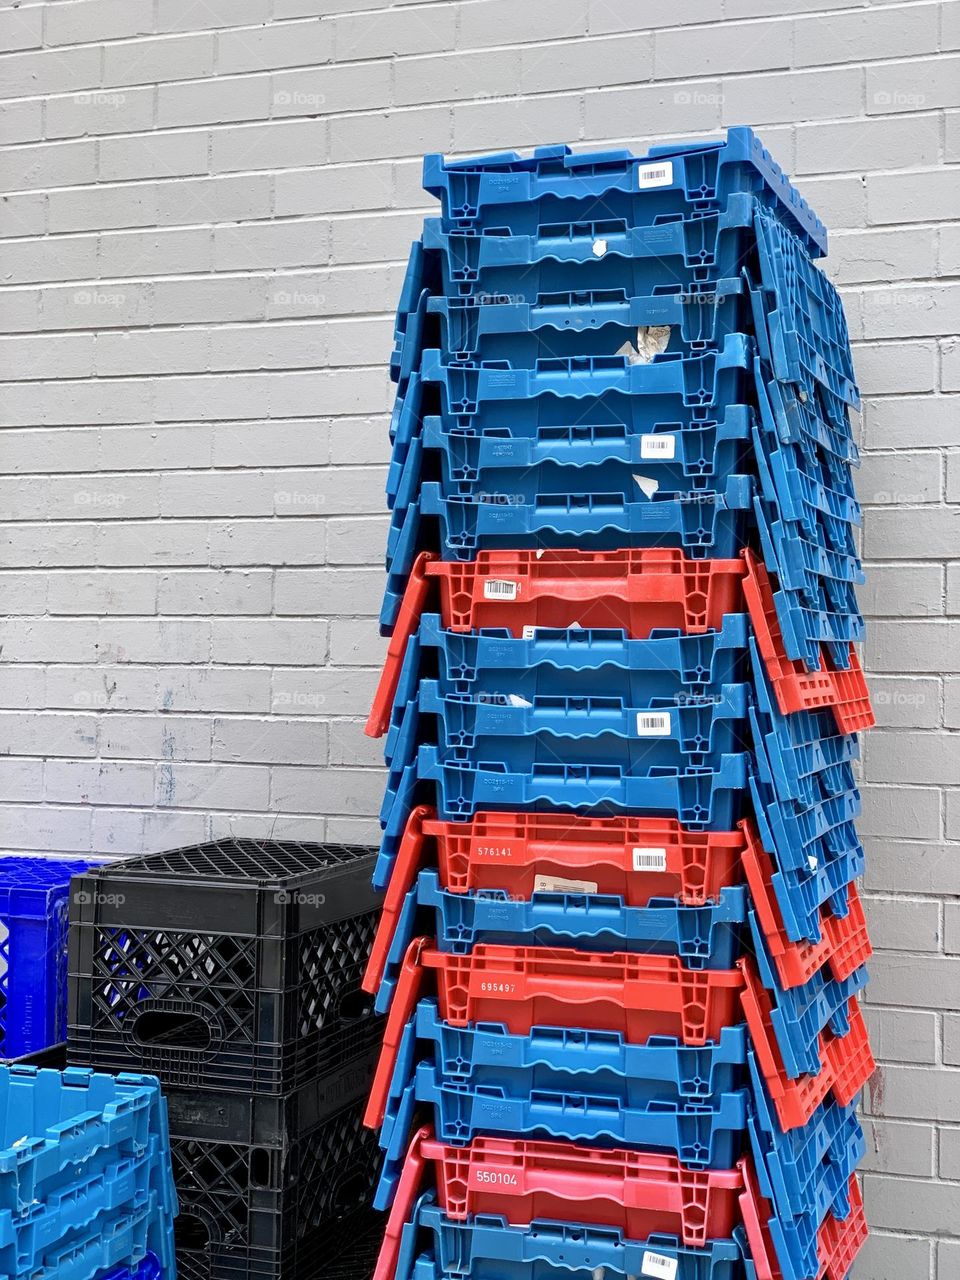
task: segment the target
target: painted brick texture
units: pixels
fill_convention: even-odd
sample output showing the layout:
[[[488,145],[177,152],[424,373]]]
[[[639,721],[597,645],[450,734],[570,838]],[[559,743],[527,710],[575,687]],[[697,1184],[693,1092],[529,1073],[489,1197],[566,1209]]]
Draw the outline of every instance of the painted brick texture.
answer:
[[[2,143],[0,354],[0,581],[5,615],[0,663],[0,849],[126,853],[231,833],[372,840],[383,775],[361,729],[384,645],[377,635],[391,317],[410,241],[429,202],[418,189],[422,151],[516,148],[565,139],[581,149],[714,133],[730,123],[752,123],[832,229],[829,269],[847,300],[865,406],[863,415],[867,660],[882,726],[864,744],[866,889],[878,951],[868,1013],[882,1065],[870,1091],[866,1204],[874,1231],[856,1280],[955,1280],[960,1256],[960,226],[960,0],[700,0],[659,7],[628,0],[199,0],[0,0],[0,124]]]

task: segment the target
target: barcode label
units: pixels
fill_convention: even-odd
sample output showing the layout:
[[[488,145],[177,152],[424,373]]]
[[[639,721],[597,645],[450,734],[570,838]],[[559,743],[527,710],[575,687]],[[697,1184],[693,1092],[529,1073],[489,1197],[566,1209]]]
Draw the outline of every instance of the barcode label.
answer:
[[[676,438],[673,434],[655,435],[646,434],[640,437],[640,453],[642,459],[659,459],[673,460],[676,455]]]
[[[673,185],[673,162],[667,161],[658,164],[642,165],[637,167],[638,189],[645,189]]]
[[[484,599],[514,600],[517,596],[519,587],[517,582],[502,580],[485,580],[484,585]]]
[[[632,851],[633,863],[633,871],[638,872],[665,872],[667,864],[666,848],[634,847]]]
[[[647,736],[662,737],[671,735],[671,718],[669,712],[639,712],[637,716],[637,736]]]
[[[598,882],[581,881],[540,875],[535,877],[534,886],[534,891],[540,893],[557,893],[596,894],[598,890]]]
[[[645,1251],[641,1261],[641,1274],[661,1280],[674,1280],[677,1270],[677,1260],[672,1258],[649,1251]]]
[[[525,640],[531,640],[535,638],[536,630],[536,626],[526,625],[522,629],[522,638]]]

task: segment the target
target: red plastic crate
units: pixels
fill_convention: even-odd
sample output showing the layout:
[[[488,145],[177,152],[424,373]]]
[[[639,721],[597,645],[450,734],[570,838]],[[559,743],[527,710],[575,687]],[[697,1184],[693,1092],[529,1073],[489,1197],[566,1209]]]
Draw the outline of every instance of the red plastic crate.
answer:
[[[378,990],[399,913],[421,867],[438,866],[443,887],[454,893],[502,889],[518,900],[530,900],[541,878],[558,885],[589,885],[587,892],[621,896],[629,907],[644,907],[655,897],[677,898],[691,906],[718,899],[722,888],[742,882],[743,832],[701,833],[689,832],[675,820],[624,816],[601,818],[559,813],[479,813],[469,822],[437,821],[434,810],[421,805],[411,812],[398,851],[363,988],[372,994]]]
[[[687,1045],[701,1045],[718,1038],[723,1028],[738,1021],[742,980],[736,970],[688,970],[677,957],[616,953],[585,953],[570,949],[477,945],[469,955],[459,956],[433,951],[422,953],[423,964],[436,971],[441,1018],[455,1026],[487,1022],[504,1024],[512,1034],[527,1034],[533,1026],[572,1027],[620,1032],[630,1042],[642,1043],[654,1035],[675,1035]]]
[[[834,667],[822,649],[821,670],[810,673],[801,661],[790,660],[787,656],[774,603],[774,594],[767,567],[748,549],[742,553],[746,568],[743,590],[760,651],[775,691],[778,704],[784,715],[806,709],[831,708],[841,733],[853,733],[873,727],[876,723],[864,674],[854,646],[850,645],[850,667],[845,670]]]
[[[443,562],[427,552],[418,557],[406,589],[367,726],[367,733],[376,738],[386,732],[407,640],[416,629],[433,581],[439,586],[442,625],[456,631],[503,627],[519,638],[525,626],[603,628],[622,630],[635,639],[647,638],[654,629],[664,628],[693,633],[720,628],[725,614],[744,611],[743,581],[745,569],[742,559],[690,560],[678,549],[657,548],[598,551],[567,549],[480,552],[473,562]]]
[[[535,1026],[617,1031],[629,1042],[644,1043],[653,1035],[675,1036],[685,1044],[698,1047],[718,1038],[724,1028],[742,1021],[740,1001],[744,980],[739,970],[688,970],[677,957],[577,952],[571,949],[477,945],[465,956],[437,952],[426,938],[417,938],[408,948],[386,1023],[383,1045],[364,1122],[373,1129],[382,1124],[387,1093],[404,1028],[415,1010],[425,969],[435,973],[440,1017],[451,1025],[463,1027],[478,1023],[503,1024],[511,1034],[526,1035]]]
[[[828,1030],[819,1037],[819,1054],[822,1066],[818,1074],[792,1079],[787,1075],[770,1020],[773,1005],[750,959],[737,962],[745,978],[742,1005],[757,1058],[784,1132],[806,1124],[820,1104],[831,1093],[842,1106],[853,1101],[869,1079],[876,1067],[860,1005],[854,996],[848,1006],[849,1031],[843,1036],[837,1036]]]
[[[818,1239],[818,1253],[820,1264],[817,1280],[848,1280],[853,1265],[868,1235],[868,1230],[860,1186],[854,1174],[850,1180],[848,1191],[850,1211],[846,1219],[838,1219],[829,1213],[820,1229]]]
[[[843,982],[873,955],[860,895],[854,883],[848,889],[848,914],[844,917],[834,916],[826,907],[821,910],[821,940],[817,943],[808,941],[794,942],[787,937],[771,881],[774,871],[773,863],[752,823],[745,820],[740,826],[745,839],[743,862],[755,910],[782,985],[786,989],[804,985],[825,964],[829,964],[833,977]]]
[[[689,1171],[675,1157],[638,1151],[592,1149],[562,1142],[477,1137],[466,1147],[451,1147],[434,1139],[429,1129],[422,1129],[412,1142],[389,1220],[374,1280],[393,1280],[402,1228],[410,1217],[427,1165],[434,1167],[438,1203],[448,1217],[461,1221],[478,1214],[502,1216],[510,1225],[525,1226],[538,1219],[620,1228],[628,1238],[643,1239],[658,1232],[676,1236],[686,1247],[701,1248],[709,1239],[728,1237],[741,1221],[745,1222],[759,1280],[771,1280],[773,1274],[762,1235],[755,1229],[762,1216],[753,1196],[745,1160],[731,1170]]]
[[[452,893],[501,888],[523,900],[535,893],[539,877],[590,882],[593,893],[622,896],[627,906],[643,907],[656,897],[677,898],[686,905],[698,906],[719,898],[722,888],[743,882],[741,859],[744,840],[741,832],[689,832],[677,820],[629,816],[597,817],[558,813],[479,813],[468,823],[443,822],[431,817],[422,821],[423,838],[435,843],[436,858],[444,884]]]
[[[414,561],[389,643],[386,657],[365,729],[366,735],[375,738],[382,737],[387,731],[407,643],[418,627],[430,590],[426,575],[428,565],[438,558],[435,553],[421,552]]]
[[[603,628],[619,629],[636,639],[646,638],[656,628],[672,628],[691,634],[721,627],[725,613],[742,612],[744,565],[736,559],[690,560],[678,549],[657,548],[596,551],[569,549],[481,552],[472,563],[429,562],[425,575],[440,582],[442,624],[456,631],[503,627],[520,637],[524,626]]]

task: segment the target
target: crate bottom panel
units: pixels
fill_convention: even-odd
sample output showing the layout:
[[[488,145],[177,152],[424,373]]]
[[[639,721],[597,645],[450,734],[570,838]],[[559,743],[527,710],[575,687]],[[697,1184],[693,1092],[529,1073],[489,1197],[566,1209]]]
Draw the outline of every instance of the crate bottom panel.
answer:
[[[399,913],[384,914],[364,988],[375,995],[378,1012],[387,1011],[411,940],[422,931],[417,923],[422,915],[435,921],[435,934],[440,950],[463,955],[477,943],[571,947],[577,950],[603,952],[619,951],[680,956],[690,968],[730,969],[741,952],[748,914],[746,893],[742,885],[723,889],[718,903],[697,907],[681,907],[671,900],[654,899],[643,908],[624,907],[622,899],[593,894],[588,885],[549,888],[535,894],[528,902],[513,899],[504,891],[486,891],[476,895],[454,894],[439,889],[437,872],[424,869],[414,887],[404,896]]]
[[[589,1080],[592,1091],[625,1097],[632,1105],[645,1106],[659,1099],[671,1104],[705,1102],[715,1093],[734,1091],[746,1081],[746,1024],[724,1027],[717,1039],[699,1048],[687,1047],[673,1037],[653,1037],[644,1044],[630,1044],[620,1033],[534,1026],[526,1035],[513,1035],[503,1024],[491,1023],[454,1027],[441,1020],[436,1000],[421,1000],[395,1046],[387,1046],[368,1105],[364,1123],[376,1128],[383,1120],[386,1091],[401,1093],[412,1077],[418,1057],[425,1056],[452,1082],[474,1079],[480,1084],[504,1088],[515,1094],[530,1089],[535,1079],[542,1087],[557,1091],[569,1089],[575,1077]]]
[[[378,1173],[380,1158],[375,1137],[362,1127],[360,1103],[345,1108],[309,1132],[274,1147],[172,1136],[171,1148],[180,1208],[176,1226],[177,1257],[180,1274],[195,1278],[243,1275],[284,1278],[339,1221],[367,1206]]]
[[[480,1217],[465,1223],[446,1218],[429,1192],[419,1202],[411,1221],[404,1230],[397,1261],[396,1280],[451,1280],[454,1276],[469,1280],[547,1280],[560,1272],[572,1280],[590,1280],[610,1276],[633,1280],[641,1276],[669,1276],[674,1280],[757,1280],[741,1230],[730,1239],[710,1241],[704,1249],[688,1249],[669,1236],[653,1236],[641,1241],[631,1240],[618,1230],[600,1227],[587,1228],[560,1222],[538,1221],[525,1228],[512,1227],[500,1218]],[[430,1242],[429,1252],[417,1256],[419,1248]]]
[[[512,1094],[503,1088],[462,1081],[450,1082],[430,1063],[419,1063],[407,1088],[393,1095],[379,1138],[387,1157],[382,1181],[399,1180],[417,1112],[422,1108],[432,1116],[434,1130],[442,1141],[454,1144],[468,1142],[480,1134],[520,1135],[581,1143],[587,1146],[641,1148],[675,1154],[689,1168],[730,1168],[742,1153],[747,1132],[748,1092],[726,1093],[702,1103],[655,1103],[635,1108],[616,1096],[599,1096],[594,1087],[582,1080],[570,1082],[565,1092],[536,1089],[529,1093]]]

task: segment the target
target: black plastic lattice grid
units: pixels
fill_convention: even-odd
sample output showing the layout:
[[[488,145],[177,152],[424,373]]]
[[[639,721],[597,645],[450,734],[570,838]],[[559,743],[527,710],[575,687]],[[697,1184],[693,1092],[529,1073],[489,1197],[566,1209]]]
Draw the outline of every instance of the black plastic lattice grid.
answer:
[[[371,1017],[371,1005],[360,988],[375,930],[380,896],[369,886],[376,852],[368,847],[234,839],[203,844],[114,864],[74,880],[71,896],[70,997],[68,1042],[71,1061],[113,1070],[134,1069],[155,1072],[166,1085],[285,1093],[325,1069],[345,1028]]]
[[[380,1161],[376,1137],[362,1126],[360,1105],[346,1108],[297,1141],[275,1149],[171,1137],[171,1148],[180,1208],[177,1230],[178,1272],[186,1280],[232,1280],[243,1275],[265,1280],[311,1279],[329,1274],[318,1262],[343,1252],[346,1222],[362,1213],[366,1224],[365,1249],[368,1260],[374,1251],[375,1233],[366,1213]]]
[[[81,972],[72,973],[71,1021],[68,1039],[71,1061],[115,1069],[137,1069],[157,1073],[165,1085],[226,1087],[285,1092],[326,1068],[337,1052],[344,1029],[372,1016],[371,1003],[359,989],[377,924],[377,912],[369,911],[284,940],[146,929],[100,928],[88,940]]]

